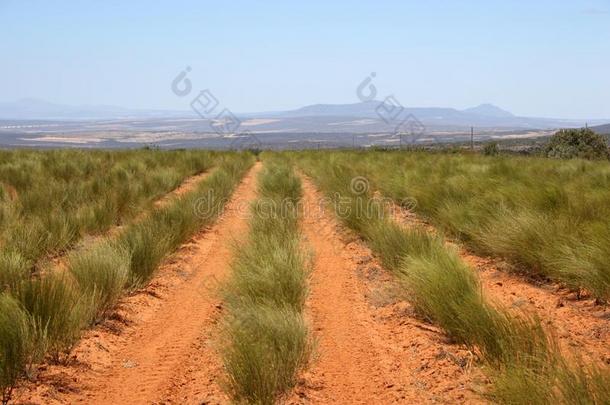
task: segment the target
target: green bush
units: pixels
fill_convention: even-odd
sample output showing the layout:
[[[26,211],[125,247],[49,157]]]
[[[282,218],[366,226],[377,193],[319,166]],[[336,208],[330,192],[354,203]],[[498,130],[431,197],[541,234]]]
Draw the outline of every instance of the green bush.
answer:
[[[496,142],[490,142],[486,144],[485,145],[482,151],[484,155],[489,156],[495,156],[499,154],[499,150],[498,143]]]
[[[563,129],[557,132],[551,139],[545,150],[546,157],[567,159],[574,158],[580,158],[594,160],[609,159],[610,155],[607,143],[604,137],[587,128],[579,129]]]

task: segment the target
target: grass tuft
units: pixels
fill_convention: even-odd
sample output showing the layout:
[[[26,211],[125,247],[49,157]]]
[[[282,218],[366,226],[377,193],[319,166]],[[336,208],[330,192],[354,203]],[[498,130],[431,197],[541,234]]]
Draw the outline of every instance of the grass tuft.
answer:
[[[45,354],[49,354],[55,362],[60,360],[62,354],[68,353],[80,337],[82,328],[87,324],[89,313],[86,298],[81,293],[74,281],[70,279],[68,275],[52,273],[42,278],[26,280],[19,287],[16,296],[27,313],[30,320],[32,335],[36,349],[35,360],[41,360]]]
[[[95,323],[104,318],[107,313],[114,308],[119,299],[128,280],[130,259],[129,253],[122,247],[104,241],[89,249],[75,252],[69,258],[69,269],[83,292],[91,301],[91,322]]]
[[[273,404],[280,393],[284,392],[295,384],[296,374],[307,362],[310,351],[308,329],[301,314],[290,307],[267,306],[263,303],[248,307],[240,307],[240,314],[228,318],[226,327],[228,332],[226,348],[222,352],[227,373],[230,392],[234,398],[257,404]]]
[[[16,384],[18,379],[22,376],[27,365],[30,361],[31,349],[30,331],[28,317],[26,313],[21,307],[18,302],[7,293],[0,293],[0,392],[2,396],[2,403],[6,404],[11,398],[12,391]]]
[[[224,343],[222,347],[222,355],[227,373],[227,390],[237,402],[271,404],[295,384],[297,374],[307,363],[311,349],[309,331],[302,314],[307,292],[307,258],[300,248],[299,210],[298,203],[302,193],[300,180],[286,161],[271,155],[259,177],[259,198],[252,204],[249,236],[246,241],[235,248],[236,257],[232,265],[232,276],[223,290],[228,309],[223,328]]]
[[[5,291],[15,291],[22,281],[30,276],[30,266],[27,260],[17,252],[11,251],[0,252],[0,292]]]

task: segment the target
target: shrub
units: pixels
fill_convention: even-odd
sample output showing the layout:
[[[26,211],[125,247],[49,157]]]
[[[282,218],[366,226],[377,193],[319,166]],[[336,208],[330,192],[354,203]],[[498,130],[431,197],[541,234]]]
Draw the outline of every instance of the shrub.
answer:
[[[499,154],[499,150],[498,143],[496,142],[488,142],[483,148],[483,154],[487,156],[495,156]]]
[[[607,143],[604,137],[587,128],[579,129],[563,129],[557,132],[551,139],[545,150],[546,157],[567,159],[574,158],[580,158],[594,160],[608,159],[610,156]]]

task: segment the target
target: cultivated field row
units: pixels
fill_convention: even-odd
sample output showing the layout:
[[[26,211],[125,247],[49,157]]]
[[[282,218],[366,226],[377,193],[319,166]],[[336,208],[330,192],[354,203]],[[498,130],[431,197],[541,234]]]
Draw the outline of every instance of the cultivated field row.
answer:
[[[2,349],[2,388],[5,399],[9,398],[16,380],[25,375],[31,375],[33,366],[47,357],[55,362],[61,361],[78,341],[83,329],[99,322],[109,315],[124,292],[137,287],[149,280],[158,265],[166,255],[175,249],[194,232],[214,220],[218,215],[236,183],[249,165],[250,157],[234,155],[217,158],[218,165],[213,174],[197,185],[193,190],[174,197],[169,203],[161,204],[151,210],[149,215],[125,226],[118,233],[103,237],[69,254],[62,272],[51,270],[29,276],[25,269],[18,269],[14,261],[2,267],[3,291],[1,296],[3,309],[0,331]],[[202,206],[206,208],[205,212],[195,209]]]
[[[607,162],[578,160],[562,161],[537,158],[468,156],[416,153],[347,154],[341,158],[356,163],[357,171],[368,178],[381,192],[397,202],[415,201],[414,210],[432,223],[463,241],[476,252],[505,258],[523,272],[533,276],[546,277],[559,281],[582,294],[591,295],[601,301],[610,299],[610,185],[610,168]],[[387,167],[392,167],[392,173],[388,173]]]
[[[30,305],[12,290],[2,295],[3,304],[23,327],[12,343],[24,342],[21,376],[26,372],[35,383],[22,382],[17,402],[52,403],[230,403],[355,403],[374,402],[477,403],[607,403],[610,395],[608,320],[604,319],[605,267],[585,263],[588,257],[569,235],[553,235],[565,251],[582,261],[580,267],[557,261],[558,272],[549,258],[534,263],[472,242],[505,226],[523,226],[506,245],[522,243],[515,238],[526,230],[518,218],[527,215],[558,221],[554,231],[573,229],[562,223],[570,214],[583,242],[596,247],[596,237],[605,238],[601,218],[583,208],[576,192],[566,192],[558,204],[555,187],[548,185],[535,200],[535,189],[543,184],[522,173],[517,181],[508,176],[520,164],[525,174],[546,168],[548,179],[597,190],[601,202],[605,198],[599,185],[608,179],[593,181],[581,173],[605,173],[605,166],[572,161],[562,166],[545,166],[537,160],[493,160],[445,155],[423,155],[400,153],[263,153],[251,169],[252,155],[216,155],[213,170],[196,188],[155,208],[148,214],[68,255],[66,277],[54,284],[75,291],[71,303],[55,313],[83,316],[78,308],[86,308],[84,320],[75,322],[69,338],[50,351],[45,364],[37,367],[27,342],[41,342]],[[532,278],[498,272],[494,260],[475,255],[482,252],[504,258],[524,272],[542,274],[578,292],[574,298],[532,285]],[[467,173],[486,172],[504,198],[498,205],[507,210],[486,219],[471,199],[486,189],[471,180]],[[52,355],[70,351],[75,362],[55,366]],[[446,211],[458,214],[463,228],[446,225]],[[58,336],[70,331],[70,321],[54,325]],[[47,316],[46,334],[59,316]],[[491,204],[494,197],[483,195],[482,204]],[[78,342],[85,325],[94,325]],[[559,253],[549,246],[547,258]],[[594,299],[576,301],[590,294]]]
[[[2,245],[0,260],[21,265],[13,271],[25,271],[32,267],[45,267],[44,259],[64,251],[79,241],[84,235],[99,234],[114,225],[125,223],[141,212],[151,207],[154,200],[176,188],[188,177],[204,171],[214,165],[215,155],[211,153],[189,151],[161,153],[145,150],[119,152],[58,150],[45,152],[24,150],[0,151],[0,223],[2,227],[0,238]]]

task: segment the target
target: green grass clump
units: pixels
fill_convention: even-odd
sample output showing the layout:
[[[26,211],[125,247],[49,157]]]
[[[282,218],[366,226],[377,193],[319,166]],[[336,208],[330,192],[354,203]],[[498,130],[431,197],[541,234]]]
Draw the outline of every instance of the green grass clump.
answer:
[[[384,266],[393,271],[400,271],[401,265],[406,255],[413,257],[429,257],[442,246],[442,239],[431,235],[423,229],[419,228],[412,229],[407,232],[404,228],[392,221],[388,220],[377,220],[366,228],[366,238],[371,249],[379,255]]]
[[[30,361],[31,351],[30,331],[27,314],[21,307],[17,301],[7,293],[0,293],[0,392],[2,396],[2,403],[5,404],[10,400],[12,391],[16,384],[18,379],[22,376],[26,367]]]
[[[103,318],[117,303],[128,281],[130,257],[126,250],[116,245],[104,241],[88,249],[75,252],[69,257],[69,269],[76,280],[81,290],[91,301],[91,323]]]
[[[167,235],[163,233],[153,222],[146,221],[136,226],[131,227],[120,236],[119,243],[124,250],[128,252],[129,262],[129,286],[136,287],[145,284],[153,275],[155,270],[169,250],[170,244]]]
[[[471,269],[466,266],[455,252],[439,244],[436,249],[424,255],[418,256],[408,255],[400,268],[400,279],[405,285],[417,309],[432,321],[442,327],[456,342],[464,344],[474,351],[478,351],[483,359],[496,367],[540,358],[545,361],[549,348],[552,344],[543,330],[538,319],[531,319],[509,315],[506,311],[491,305],[482,294],[478,280]]]
[[[485,396],[494,403],[513,404],[581,404],[585,405],[594,404],[610,404],[610,371],[606,368],[600,368],[594,365],[586,364],[580,360],[574,361],[570,363],[560,356],[556,356],[549,362],[536,364],[531,361],[527,364],[516,363],[512,365],[508,365],[500,371],[492,371],[492,390]]]
[[[227,389],[233,398],[239,402],[270,404],[294,385],[297,373],[307,363],[311,349],[308,329],[302,313],[307,293],[307,258],[300,248],[299,209],[298,204],[302,193],[300,180],[286,161],[271,155],[259,178],[259,197],[251,206],[250,231],[246,242],[235,248],[236,257],[232,265],[232,276],[223,290],[228,309],[223,329],[224,344],[222,354],[227,374]]]
[[[90,314],[86,300],[76,284],[68,275],[52,273],[42,278],[30,279],[23,282],[16,293],[16,297],[28,315],[32,329],[31,334],[34,342],[35,360],[41,360],[45,354],[49,354],[54,361],[60,361],[62,354],[67,354],[81,336],[81,331],[87,323]]]
[[[241,307],[239,316],[230,317],[226,324],[228,343],[223,351],[223,357],[228,378],[227,382],[232,396],[237,399],[256,404],[274,404],[278,396],[295,384],[296,374],[308,361],[310,349],[307,326],[300,313],[289,307],[266,306],[264,303],[251,307]]]
[[[5,291],[15,291],[22,281],[26,279],[30,276],[30,267],[28,262],[19,253],[12,251],[4,251],[0,253],[0,292]]]
[[[259,237],[244,247],[240,247],[240,253],[235,260],[232,267],[233,273],[231,284],[231,290],[236,292],[235,296],[228,296],[230,301],[240,305],[261,304],[275,305],[279,306],[286,305],[298,311],[302,309],[307,295],[306,280],[306,273],[302,268],[306,260],[299,247],[300,240],[291,235],[282,241],[258,232]]]

